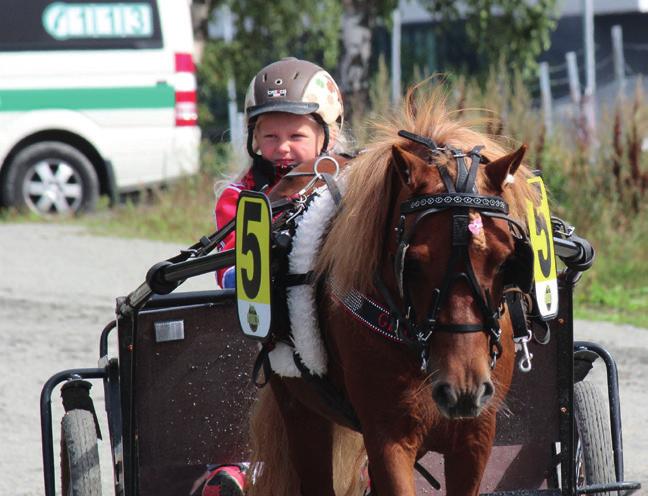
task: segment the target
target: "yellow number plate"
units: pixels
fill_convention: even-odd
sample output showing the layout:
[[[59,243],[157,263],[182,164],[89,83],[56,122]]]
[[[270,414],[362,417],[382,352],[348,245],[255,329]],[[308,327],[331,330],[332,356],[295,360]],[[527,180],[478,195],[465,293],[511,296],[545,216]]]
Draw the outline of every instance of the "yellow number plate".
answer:
[[[238,201],[236,217],[236,243],[235,247],[236,265],[236,292],[239,322],[242,330],[247,336],[262,340],[269,337],[271,318],[271,296],[270,239],[272,214],[269,200],[264,194],[251,191],[242,191]]]
[[[544,320],[553,319],[558,313],[558,289],[556,272],[556,260],[553,241],[553,236],[549,206],[545,187],[541,177],[535,176],[528,180],[529,184],[538,191],[538,199],[536,205],[527,200],[527,219],[529,230],[529,236],[534,255],[534,263],[535,293],[538,311]]]

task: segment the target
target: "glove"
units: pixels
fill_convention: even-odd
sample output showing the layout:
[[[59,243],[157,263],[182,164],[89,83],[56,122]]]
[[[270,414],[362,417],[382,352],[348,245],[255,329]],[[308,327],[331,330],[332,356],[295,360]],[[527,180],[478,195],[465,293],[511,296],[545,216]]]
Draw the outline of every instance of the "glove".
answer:
[[[235,267],[231,267],[227,269],[223,275],[223,280],[222,278],[223,283],[222,286],[224,289],[229,288],[234,288],[235,286]]]

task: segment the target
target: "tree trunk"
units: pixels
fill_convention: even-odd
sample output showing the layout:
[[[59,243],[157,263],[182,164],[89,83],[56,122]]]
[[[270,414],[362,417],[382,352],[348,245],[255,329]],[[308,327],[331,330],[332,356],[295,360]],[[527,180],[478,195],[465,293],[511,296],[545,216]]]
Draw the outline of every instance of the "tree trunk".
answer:
[[[191,8],[192,28],[194,36],[194,56],[196,61],[200,61],[205,44],[208,38],[208,25],[213,2],[194,0],[191,4]]]
[[[361,117],[366,112],[368,104],[369,76],[369,66],[371,51],[372,28],[375,22],[375,15],[372,11],[371,2],[344,0],[343,5],[344,10],[342,24],[342,51],[339,65],[340,83],[341,89],[344,94],[346,113],[347,118]]]

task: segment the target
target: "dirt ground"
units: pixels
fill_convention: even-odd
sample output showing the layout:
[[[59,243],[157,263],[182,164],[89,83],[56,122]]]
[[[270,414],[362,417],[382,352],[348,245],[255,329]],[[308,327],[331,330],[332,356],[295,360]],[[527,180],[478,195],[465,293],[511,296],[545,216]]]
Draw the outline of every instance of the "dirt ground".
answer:
[[[168,243],[90,236],[83,228],[48,224],[0,224],[0,336],[4,337],[0,350],[0,466],[0,495],[34,496],[43,494],[39,399],[42,386],[51,375],[64,369],[97,366],[99,334],[104,325],[111,320],[115,298],[135,289],[143,280],[147,269],[156,262],[176,254],[181,246]],[[648,394],[644,379],[648,376],[648,330],[602,323],[578,321],[576,325],[576,338],[598,342],[608,349],[617,360],[620,378],[626,480],[641,480],[646,487],[641,494],[648,494],[648,464],[644,457],[648,450]],[[104,440],[100,451],[105,495],[111,494],[112,478],[109,447]],[[58,454],[58,422],[63,413],[57,390],[53,396],[53,410],[56,458]],[[187,283],[183,289],[209,289],[214,287],[213,276],[206,275]],[[92,389],[95,405],[102,420],[102,430],[107,433],[103,412],[104,405],[101,387],[99,383]],[[606,380],[598,366],[592,378],[604,386]]]

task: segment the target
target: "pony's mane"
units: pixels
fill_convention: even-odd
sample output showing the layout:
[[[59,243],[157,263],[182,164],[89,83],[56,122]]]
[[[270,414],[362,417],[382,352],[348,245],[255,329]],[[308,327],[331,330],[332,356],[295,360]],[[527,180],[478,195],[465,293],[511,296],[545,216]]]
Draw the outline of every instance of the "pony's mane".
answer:
[[[482,154],[491,161],[511,152],[501,143],[475,129],[476,121],[462,120],[459,112],[447,110],[447,93],[440,87],[433,89],[423,102],[417,101],[417,85],[409,90],[401,113],[373,124],[376,137],[366,150],[350,162],[347,168],[347,186],[342,209],[336,217],[323,245],[315,272],[320,276],[326,274],[336,281],[336,286],[343,291],[353,288],[366,293],[373,285],[373,278],[379,263],[385,243],[386,225],[389,213],[387,204],[391,195],[392,184],[390,167],[392,146],[397,145],[404,148],[411,148],[411,142],[398,136],[398,131],[402,129],[433,139],[436,143],[467,151],[478,145],[483,145]],[[526,225],[526,200],[534,196],[526,180],[532,173],[522,164],[515,175],[517,180],[506,185],[502,196],[508,202],[511,216]],[[484,181],[484,172],[478,174],[478,188]],[[448,166],[453,175],[457,167],[450,162]]]

